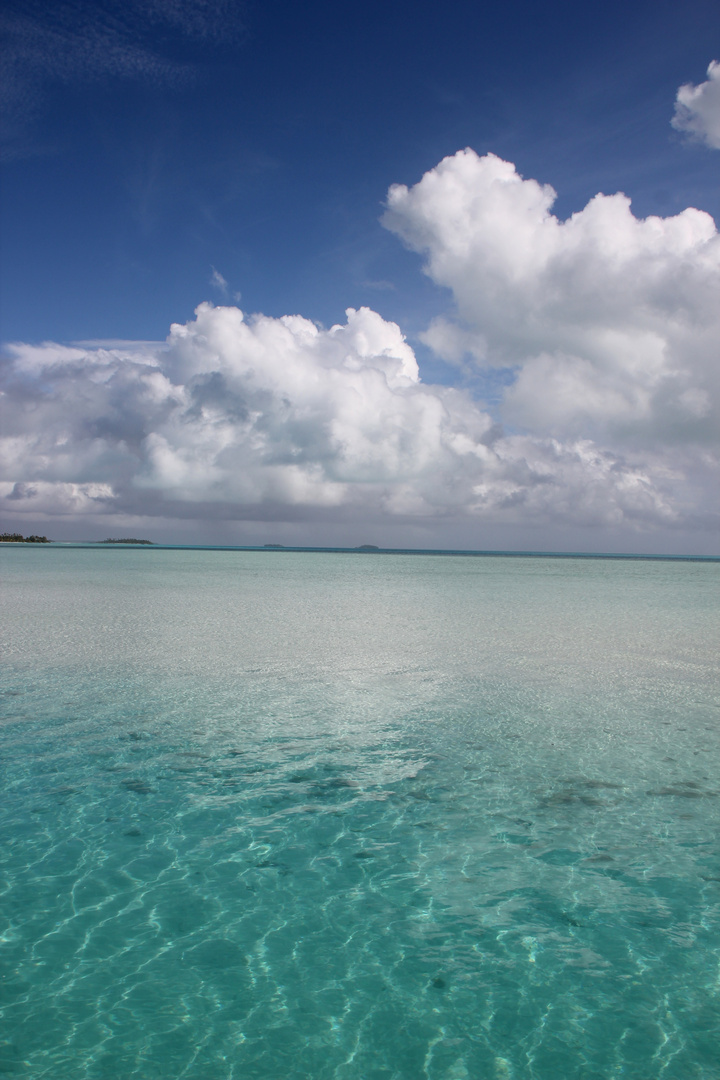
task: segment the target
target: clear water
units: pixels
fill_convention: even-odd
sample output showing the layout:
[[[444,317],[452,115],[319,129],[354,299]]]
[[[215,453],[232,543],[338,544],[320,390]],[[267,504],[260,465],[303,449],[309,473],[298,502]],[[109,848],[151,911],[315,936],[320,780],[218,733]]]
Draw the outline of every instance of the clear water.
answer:
[[[244,552],[3,549],[5,670],[2,710],[0,1076],[85,1080],[145,1078],[343,1080],[609,1080],[716,1080],[720,1075],[720,741],[718,678],[720,564]]]

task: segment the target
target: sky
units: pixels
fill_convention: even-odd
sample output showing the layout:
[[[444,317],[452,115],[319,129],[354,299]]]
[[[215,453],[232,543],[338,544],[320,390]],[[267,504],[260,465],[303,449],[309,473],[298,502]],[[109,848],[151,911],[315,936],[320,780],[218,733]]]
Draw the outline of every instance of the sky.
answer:
[[[720,443],[720,8],[713,2],[470,2],[219,0],[7,0],[0,21],[3,33],[0,529],[66,540],[131,535],[162,542],[327,544],[490,549],[720,554]]]

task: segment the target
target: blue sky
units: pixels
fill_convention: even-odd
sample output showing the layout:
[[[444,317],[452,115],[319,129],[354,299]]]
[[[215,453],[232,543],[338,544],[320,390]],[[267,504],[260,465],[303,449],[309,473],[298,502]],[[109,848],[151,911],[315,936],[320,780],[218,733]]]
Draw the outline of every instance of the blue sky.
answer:
[[[513,438],[584,439],[648,479],[665,501],[663,513],[636,520],[628,509],[573,518],[551,508],[543,511],[466,510],[477,476],[452,508],[387,510],[390,486],[407,483],[408,465],[357,481],[385,485],[373,519],[383,542],[473,543],[479,514],[487,537],[508,546],[657,547],[711,550],[715,541],[705,478],[709,435],[702,435],[698,466],[688,456],[679,488],[700,484],[692,506],[680,505],[658,457],[678,440],[667,417],[628,434],[634,420],[583,413],[585,420],[530,415],[512,387],[527,358],[566,348],[546,337],[521,355],[497,328],[487,335],[488,311],[462,292],[461,270],[422,272],[432,253],[417,231],[418,204],[380,224],[390,185],[413,185],[465,146],[514,164],[518,176],[555,188],[554,214],[562,222],[600,193],[629,195],[635,218],[670,218],[689,207],[720,217],[719,153],[703,130],[670,126],[679,87],[704,85],[709,62],[720,57],[720,10],[715,3],[526,3],[428,2],[304,3],[177,0],[10,2],[3,17],[7,35],[2,268],[2,339],[29,347],[42,343],[164,341],[172,323],[192,323],[198,303],[231,304],[273,318],[297,314],[326,328],[345,323],[345,310],[368,308],[399,328],[415,352],[423,385],[459,388]],[[16,492],[9,516],[66,536],[130,523],[169,540],[171,533],[207,539],[207,517],[178,488],[160,516],[121,495],[104,509],[30,504],[16,484],[123,484],[107,465],[108,448],[58,469],[47,446],[19,462],[11,453],[4,477]],[[270,494],[263,485],[253,496],[222,489],[217,540],[261,538],[268,522],[286,539],[344,539],[367,517],[353,497]],[[705,423],[701,395],[711,398],[706,341],[683,346],[683,371],[697,361],[703,377],[675,389]],[[455,320],[465,334],[490,342],[484,360],[471,342],[465,357],[427,332],[432,319]],[[126,493],[152,487],[145,458],[135,473],[123,472]],[[325,480],[352,486],[356,472],[327,472]],[[665,274],[670,284],[689,257],[674,250],[676,262]],[[41,391],[23,382],[24,403]],[[637,387],[624,393],[640,407]]]

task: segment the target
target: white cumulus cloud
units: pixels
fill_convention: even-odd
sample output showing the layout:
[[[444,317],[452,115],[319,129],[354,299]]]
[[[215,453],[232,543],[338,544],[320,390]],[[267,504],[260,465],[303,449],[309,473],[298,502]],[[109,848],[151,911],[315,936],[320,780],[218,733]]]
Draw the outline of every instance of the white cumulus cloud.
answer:
[[[560,548],[564,529],[664,530],[716,528],[720,485],[720,241],[712,217],[692,207],[673,217],[637,219],[625,194],[598,195],[564,222],[553,215],[554,189],[521,176],[510,162],[465,150],[443,160],[415,185],[391,187],[384,224],[424,257],[426,274],[453,293],[456,308],[429,326],[423,339],[439,355],[468,369],[496,369],[492,384],[505,388],[494,415],[466,390],[423,383],[413,350],[397,325],[368,308],[348,308],[345,322],[326,329],[302,316],[246,316],[237,307],[200,304],[192,321],[172,327],[166,341],[14,345],[3,368],[0,502],[7,525],[62,517],[134,521],[162,519],[360,523],[381,522],[440,529],[452,546],[454,529],[478,523],[544,530]]]
[[[678,89],[674,115],[671,122],[673,127],[680,131],[687,132],[705,143],[709,148],[720,149],[720,63],[712,60],[707,71],[708,79],[699,85],[685,84]]]
[[[551,213],[556,194],[550,186],[521,178],[512,163],[467,149],[443,160],[412,187],[392,186],[383,223],[426,259],[425,272],[438,284],[452,289],[458,317],[435,320],[423,338],[439,355],[455,363],[463,356],[479,367],[507,368],[515,374],[502,405],[503,418],[528,432],[565,439],[590,438],[606,446],[660,450],[669,445],[717,447],[720,434],[720,239],[711,216],[692,207],[673,217],[637,219],[625,194],[598,195],[564,222]]]
[[[300,316],[246,318],[236,307],[214,307],[206,302],[187,325],[174,325],[164,345],[120,348],[13,345],[4,374],[0,501],[6,521],[45,520],[54,516],[156,518],[335,521],[471,521],[649,527],[683,521],[685,496],[682,471],[653,456],[614,452],[586,438],[506,433],[465,391],[421,382],[415,355],[398,327],[368,308],[348,309],[346,322],[326,329]]]

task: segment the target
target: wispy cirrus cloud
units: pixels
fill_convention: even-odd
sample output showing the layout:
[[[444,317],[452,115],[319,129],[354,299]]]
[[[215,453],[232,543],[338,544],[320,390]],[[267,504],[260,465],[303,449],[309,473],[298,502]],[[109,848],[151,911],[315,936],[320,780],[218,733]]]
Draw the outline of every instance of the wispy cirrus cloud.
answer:
[[[230,0],[127,0],[122,4],[109,0],[59,0],[49,5],[39,0],[8,0],[0,16],[0,31],[4,40],[0,73],[0,103],[3,115],[2,144],[5,158],[28,153],[28,125],[41,106],[52,84],[81,85],[111,78],[182,86],[192,80],[195,70],[192,63],[178,58],[168,46],[168,36],[213,44],[235,42],[242,31],[241,4]]]
[[[228,282],[224,277],[215,267],[211,267],[212,272],[209,283],[224,296],[228,296]]]

